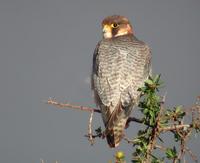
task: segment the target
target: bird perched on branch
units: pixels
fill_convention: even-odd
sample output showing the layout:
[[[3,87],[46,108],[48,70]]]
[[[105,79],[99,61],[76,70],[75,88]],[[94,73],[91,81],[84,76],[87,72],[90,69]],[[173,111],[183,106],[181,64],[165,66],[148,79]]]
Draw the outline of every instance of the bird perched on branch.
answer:
[[[103,38],[97,45],[93,57],[93,65],[91,85],[94,92],[95,100],[98,107],[100,107],[102,114],[102,118],[105,125],[105,134],[108,144],[112,148],[117,147],[123,137],[126,123],[130,115],[133,108],[137,105],[140,95],[138,89],[144,85],[144,81],[148,78],[151,71],[151,55],[150,48],[143,42],[139,40],[135,37],[134,32],[132,26],[127,18],[122,16],[117,15],[113,15],[105,18],[102,23]]]

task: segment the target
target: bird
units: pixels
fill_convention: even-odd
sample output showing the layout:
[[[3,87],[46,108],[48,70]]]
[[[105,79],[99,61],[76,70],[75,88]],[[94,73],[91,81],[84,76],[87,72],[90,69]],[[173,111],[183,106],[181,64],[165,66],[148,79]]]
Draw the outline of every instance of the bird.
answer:
[[[113,15],[105,18],[102,22],[102,33],[103,37],[98,43],[94,51],[93,56],[93,60],[91,80],[91,88],[94,94],[94,98],[96,105],[100,108],[102,117],[105,127],[104,134],[107,140],[109,147],[113,148],[118,147],[120,143],[124,136],[124,130],[125,130],[127,121],[130,116],[132,109],[138,105],[141,94],[138,89],[144,85],[145,80],[149,78],[152,70],[151,61],[151,50],[149,46],[145,43],[136,38],[133,28],[130,22],[126,17],[118,15]]]

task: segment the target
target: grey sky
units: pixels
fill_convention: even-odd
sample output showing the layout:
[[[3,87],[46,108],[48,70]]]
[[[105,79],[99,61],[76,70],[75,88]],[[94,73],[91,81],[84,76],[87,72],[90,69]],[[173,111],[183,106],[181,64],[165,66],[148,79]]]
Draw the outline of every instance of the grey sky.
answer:
[[[56,0],[0,0],[0,104],[0,162],[5,163],[25,163],[29,162],[38,163],[41,158],[50,162],[58,160],[62,163],[71,162],[75,163],[80,162],[90,163],[99,162],[108,162],[112,157],[115,151],[108,148],[105,141],[98,140],[92,148],[83,136],[87,132],[88,113],[84,113],[72,110],[62,111],[43,103],[50,96],[55,96],[58,100],[62,101],[66,100],[84,105],[95,106],[92,97],[90,86],[86,81],[91,73],[92,55],[97,42],[101,39],[101,28],[100,23],[105,16],[116,14],[120,14],[128,17],[132,23],[137,37],[142,40],[148,43],[152,49],[153,57],[153,67],[155,73],[161,73],[165,82],[167,93],[167,104],[174,105],[182,104],[186,106],[190,105],[195,101],[195,97],[200,94],[200,77],[199,73],[200,69],[200,40],[200,1],[196,0],[171,0],[167,1],[161,0],[126,0],[122,1],[114,0]],[[124,150],[128,158],[131,159],[131,148],[124,141],[117,150]],[[192,146],[196,154],[200,155],[199,149],[200,143],[199,138],[193,140]],[[130,137],[136,135],[136,130],[133,123],[127,132]],[[97,127],[102,124],[100,117],[96,116],[94,126]]]

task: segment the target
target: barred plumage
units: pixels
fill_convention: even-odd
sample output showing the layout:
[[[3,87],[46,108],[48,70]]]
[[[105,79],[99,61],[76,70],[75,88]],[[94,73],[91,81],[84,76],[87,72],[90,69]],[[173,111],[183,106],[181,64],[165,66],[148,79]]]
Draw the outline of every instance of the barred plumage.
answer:
[[[128,33],[128,34],[110,38],[109,39],[105,38],[100,41],[96,48],[93,59],[92,86],[93,91],[94,89],[95,99],[97,104],[100,108],[102,112],[102,116],[106,129],[105,134],[107,138],[108,143],[111,147],[115,147],[119,145],[119,143],[123,136],[123,131],[125,127],[127,119],[130,115],[132,109],[137,103],[140,94],[138,90],[144,83],[144,82],[148,77],[151,70],[151,65],[150,61],[151,57],[149,47],[144,43],[136,38],[132,33]]]

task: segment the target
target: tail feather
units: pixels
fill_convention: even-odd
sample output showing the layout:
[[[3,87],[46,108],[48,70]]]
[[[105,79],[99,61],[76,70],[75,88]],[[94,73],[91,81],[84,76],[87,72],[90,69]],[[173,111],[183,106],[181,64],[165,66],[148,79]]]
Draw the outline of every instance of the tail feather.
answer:
[[[108,144],[111,148],[115,148],[115,147],[119,146],[120,142],[123,138],[124,134],[124,131],[127,119],[121,119],[118,123],[114,125],[112,129],[110,131],[107,127],[105,134],[106,132],[106,137]]]
[[[115,148],[116,146],[116,144],[114,140],[114,135],[112,134],[108,134],[106,137],[108,145],[112,148]]]
[[[122,106],[120,101],[119,103],[114,109],[110,108],[107,110],[113,110],[112,114],[111,112],[109,118],[105,124],[106,130],[105,129],[105,134],[108,144],[111,148],[115,148],[115,147],[119,146],[120,142],[122,139],[124,135],[124,131],[125,127],[128,117],[128,114],[127,116],[126,111],[127,109],[122,107]]]

